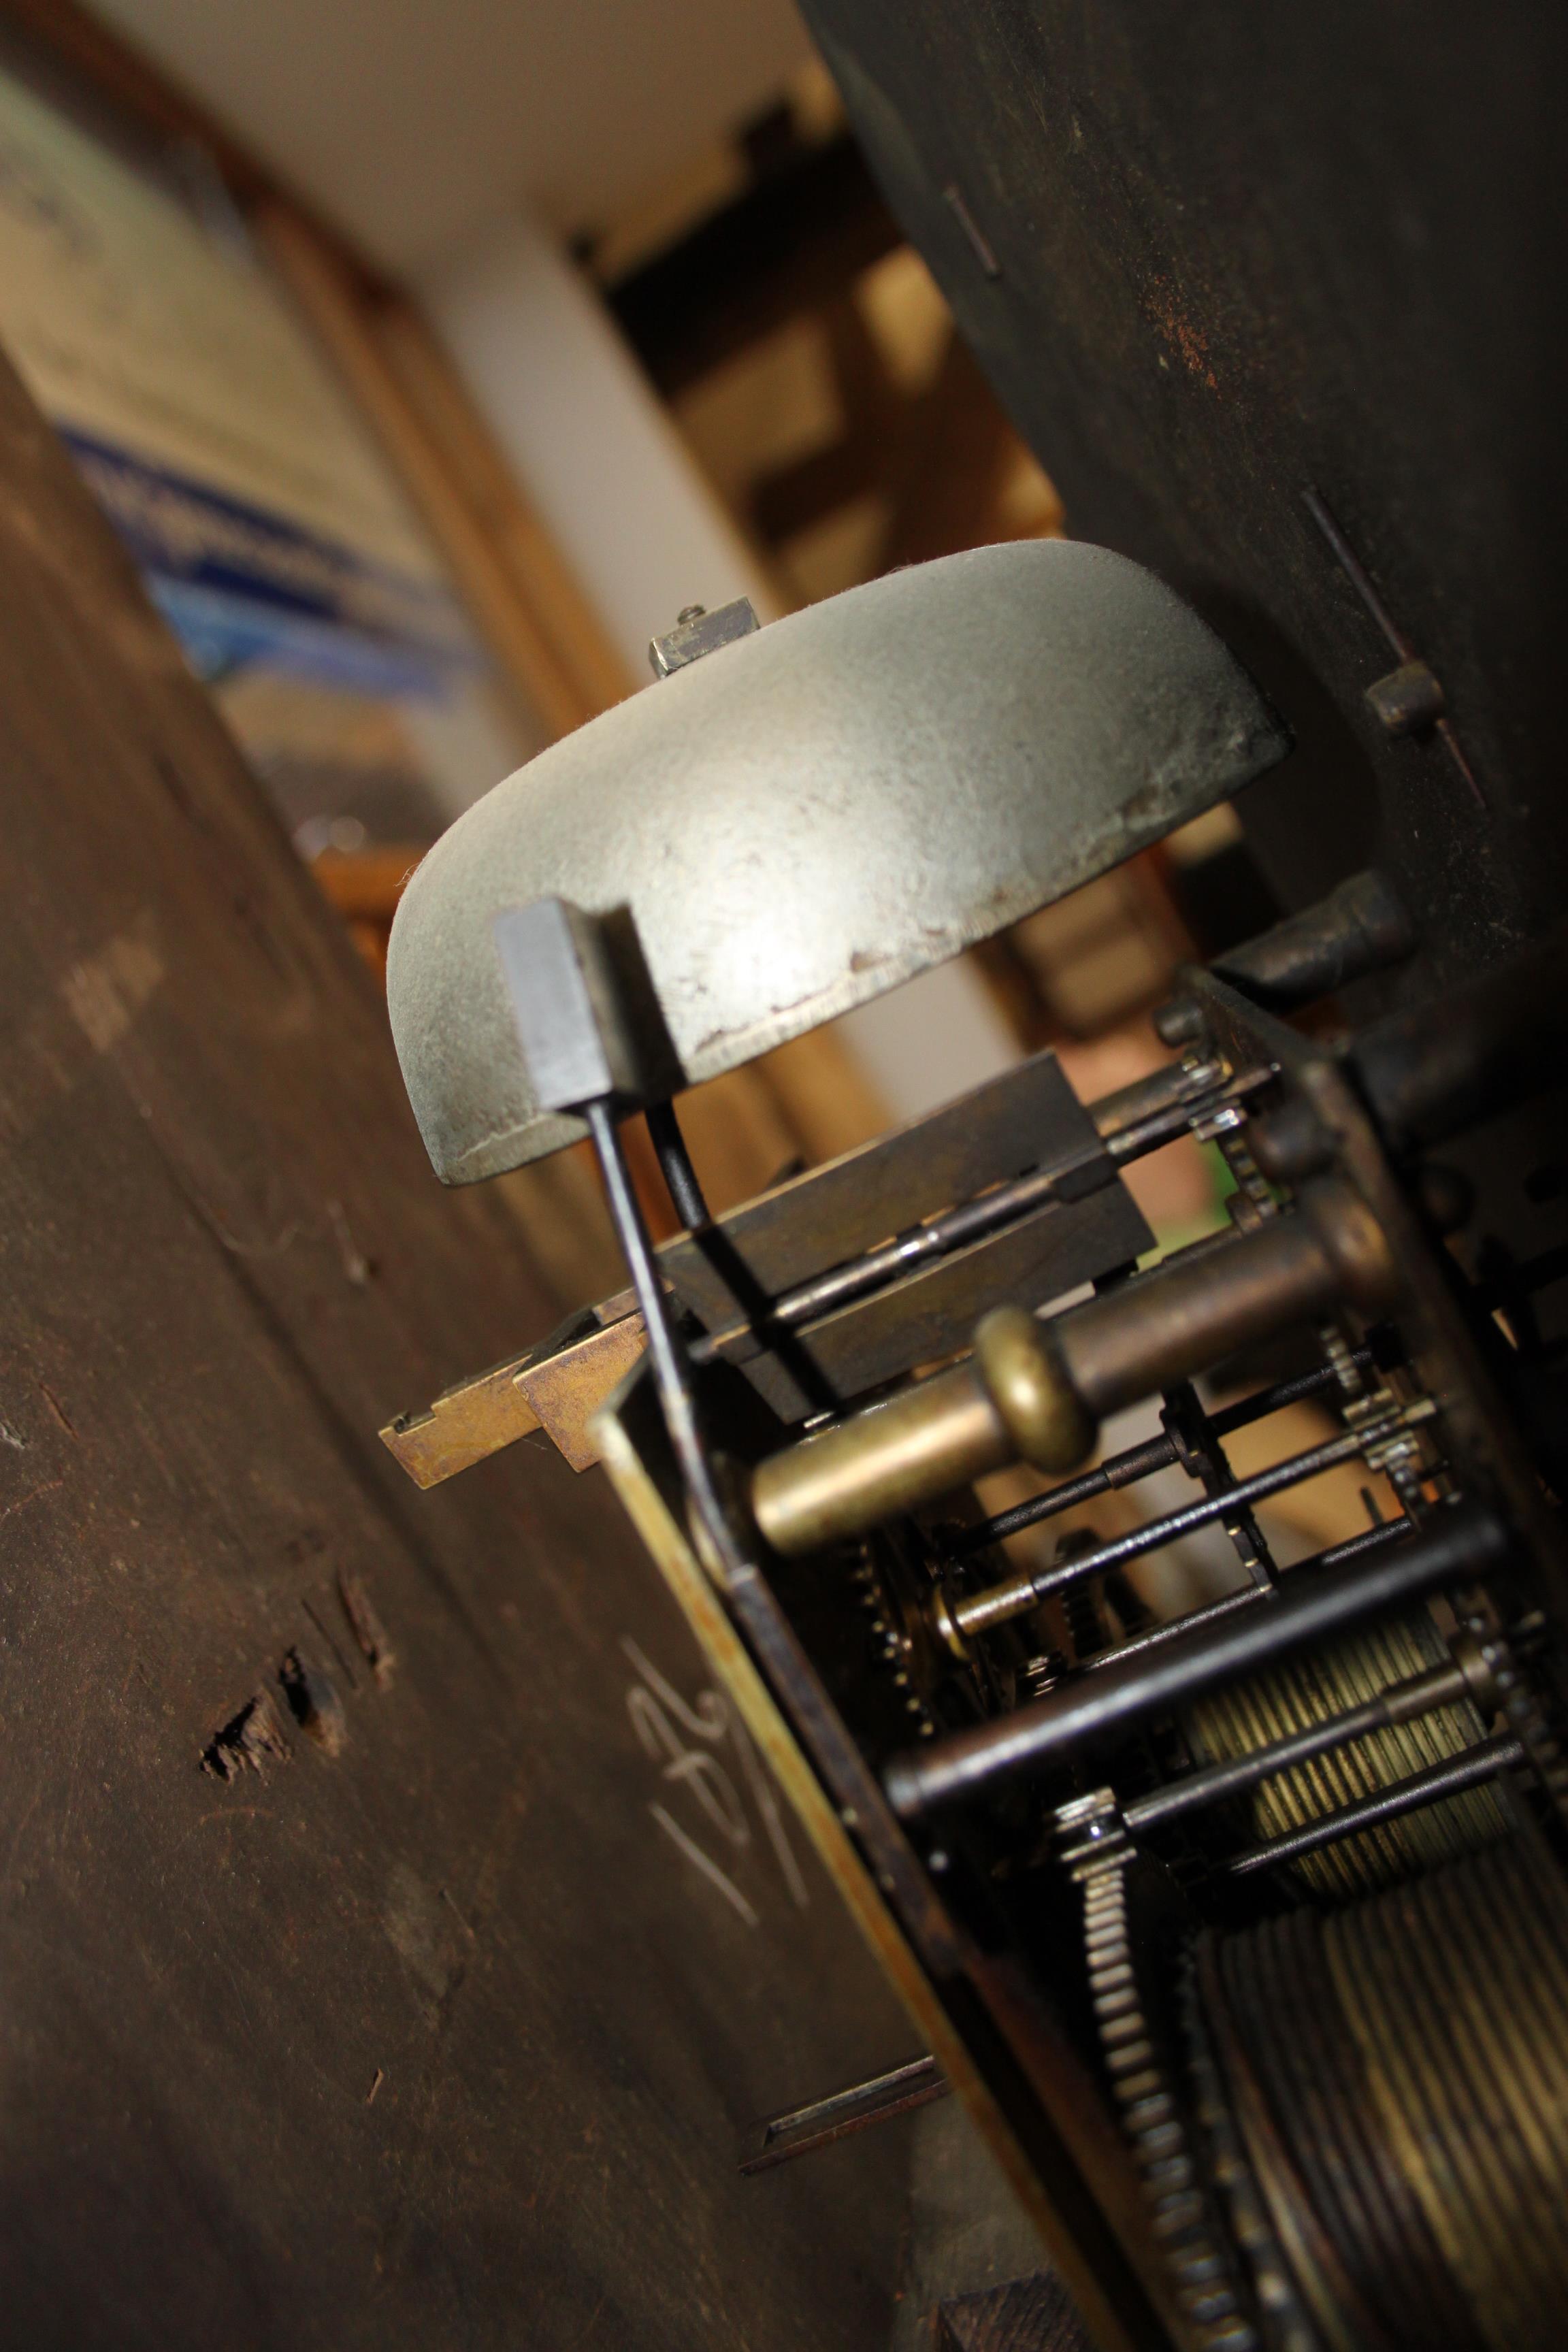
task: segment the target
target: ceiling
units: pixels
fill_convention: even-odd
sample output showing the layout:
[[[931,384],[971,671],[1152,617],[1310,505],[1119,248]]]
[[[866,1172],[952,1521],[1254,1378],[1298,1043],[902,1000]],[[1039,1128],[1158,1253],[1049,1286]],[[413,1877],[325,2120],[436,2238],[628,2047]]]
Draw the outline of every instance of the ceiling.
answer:
[[[596,226],[769,102],[812,53],[793,0],[93,0],[95,13],[139,46],[383,267],[409,270],[428,262],[475,227],[526,199],[565,232]]]

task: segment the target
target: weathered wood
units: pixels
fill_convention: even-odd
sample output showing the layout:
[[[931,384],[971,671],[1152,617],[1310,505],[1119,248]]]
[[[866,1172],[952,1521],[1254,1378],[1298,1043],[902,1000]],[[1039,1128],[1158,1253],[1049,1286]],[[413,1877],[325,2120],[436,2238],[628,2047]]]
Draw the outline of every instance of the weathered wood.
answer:
[[[1280,903],[1300,908],[1365,864],[1386,871],[1422,930],[1424,953],[1394,983],[1408,1003],[1510,954],[1559,919],[1568,848],[1568,796],[1561,792],[1560,651],[1568,529],[1568,449],[1560,424],[1568,332],[1562,285],[1561,90],[1568,67],[1568,13],[1542,0],[1252,9],[1210,0],[1173,11],[1120,0],[994,0],[982,11],[939,0],[805,0],[805,10],[879,182],[1013,419],[1061,492],[1073,532],[1132,555],[1191,593],[1270,694],[1299,739],[1295,755],[1241,799],[1244,826]],[[1438,677],[1484,807],[1441,738],[1390,738],[1364,697],[1395,656],[1302,500],[1309,488],[1324,499],[1395,624]]]
[[[910,406],[893,377],[884,353],[853,291],[844,292],[826,303],[819,320],[844,423],[842,436],[764,475],[751,489],[752,524],[768,545],[777,546],[866,491],[878,488],[888,476]]]
[[[952,333],[935,380],[914,405],[894,471],[894,510],[879,559],[879,571],[931,560],[995,538],[999,494],[1018,446],[1016,435],[968,346]]]
[[[0,2286],[10,2339],[83,2352],[176,2352],[222,2342],[300,2352],[576,2345],[797,2352],[882,2340],[900,2222],[901,2126],[760,2183],[734,2170],[742,2123],[904,2054],[908,2032],[804,1852],[799,1909],[740,1758],[716,1741],[697,1655],[595,1472],[575,1479],[542,1439],[420,1497],[375,1440],[392,1412],[542,1333],[555,1312],[498,1196],[440,1192],[414,1135],[373,982],[261,800],[47,429],[0,370]]]
[[[1081,2321],[1058,2280],[1048,2272],[944,2303],[940,2308],[940,2352],[1092,2352]]]

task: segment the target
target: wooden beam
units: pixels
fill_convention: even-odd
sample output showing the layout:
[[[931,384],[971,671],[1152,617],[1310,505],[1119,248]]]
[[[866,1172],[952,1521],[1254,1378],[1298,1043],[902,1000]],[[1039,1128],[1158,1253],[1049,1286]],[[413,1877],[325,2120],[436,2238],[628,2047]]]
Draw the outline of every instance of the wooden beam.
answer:
[[[660,392],[672,395],[787,320],[822,308],[905,240],[853,141],[846,134],[809,149],[608,289],[608,306]]]
[[[427,850],[428,843],[416,842],[384,845],[355,853],[325,852],[312,861],[312,870],[329,900],[351,921],[390,926],[405,887]]]
[[[766,474],[752,487],[748,498],[752,526],[767,549],[774,550],[879,486],[885,470],[887,450],[863,433],[847,433],[834,441]]]
[[[360,288],[300,214],[277,201],[259,205],[252,218],[256,234],[368,420],[453,573],[458,587],[521,708],[519,715],[541,720],[552,737],[575,729],[599,707],[563,664],[485,528],[475,518],[386,356]]]
[[[987,542],[994,536],[998,495],[1018,446],[1016,435],[970,350],[952,331],[935,382],[919,401],[900,459],[895,510],[881,553],[879,571],[926,561]]]
[[[584,704],[595,710],[608,708],[646,681],[633,676],[506,460],[457,370],[417,308],[404,296],[394,296],[376,309],[370,320],[393,373],[479,524],[501,557],[564,673],[572,678]]]
[[[767,545],[777,546],[858,496],[880,486],[892,464],[909,416],[909,404],[892,376],[879,342],[853,294],[846,291],[828,302],[820,318],[844,420],[844,432],[837,440],[766,475],[753,486],[750,499],[753,524]]]

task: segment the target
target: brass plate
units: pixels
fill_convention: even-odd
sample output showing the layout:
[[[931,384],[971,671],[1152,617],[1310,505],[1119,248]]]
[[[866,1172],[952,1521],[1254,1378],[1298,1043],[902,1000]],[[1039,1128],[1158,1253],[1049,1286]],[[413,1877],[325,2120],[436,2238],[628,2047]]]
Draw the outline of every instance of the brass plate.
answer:
[[[584,1337],[548,1353],[509,1360],[447,1389],[425,1409],[401,1416],[379,1432],[383,1442],[418,1487],[433,1487],[535,1430],[542,1429],[575,1472],[589,1468],[598,1458],[588,1429],[591,1417],[644,1350],[642,1317],[635,1313],[588,1331]]]

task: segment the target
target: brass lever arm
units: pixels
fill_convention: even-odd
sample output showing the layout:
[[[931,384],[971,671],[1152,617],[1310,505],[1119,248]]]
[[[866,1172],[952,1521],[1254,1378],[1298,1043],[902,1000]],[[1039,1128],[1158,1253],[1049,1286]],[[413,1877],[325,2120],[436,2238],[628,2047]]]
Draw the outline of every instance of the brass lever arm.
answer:
[[[645,1336],[642,1317],[633,1310],[580,1331],[585,1318],[574,1318],[571,1336],[456,1383],[422,1410],[400,1416],[379,1432],[383,1442],[416,1484],[425,1489],[440,1483],[522,1436],[542,1428],[574,1470],[585,1470],[598,1458],[588,1435],[588,1421],[644,1350]]]

